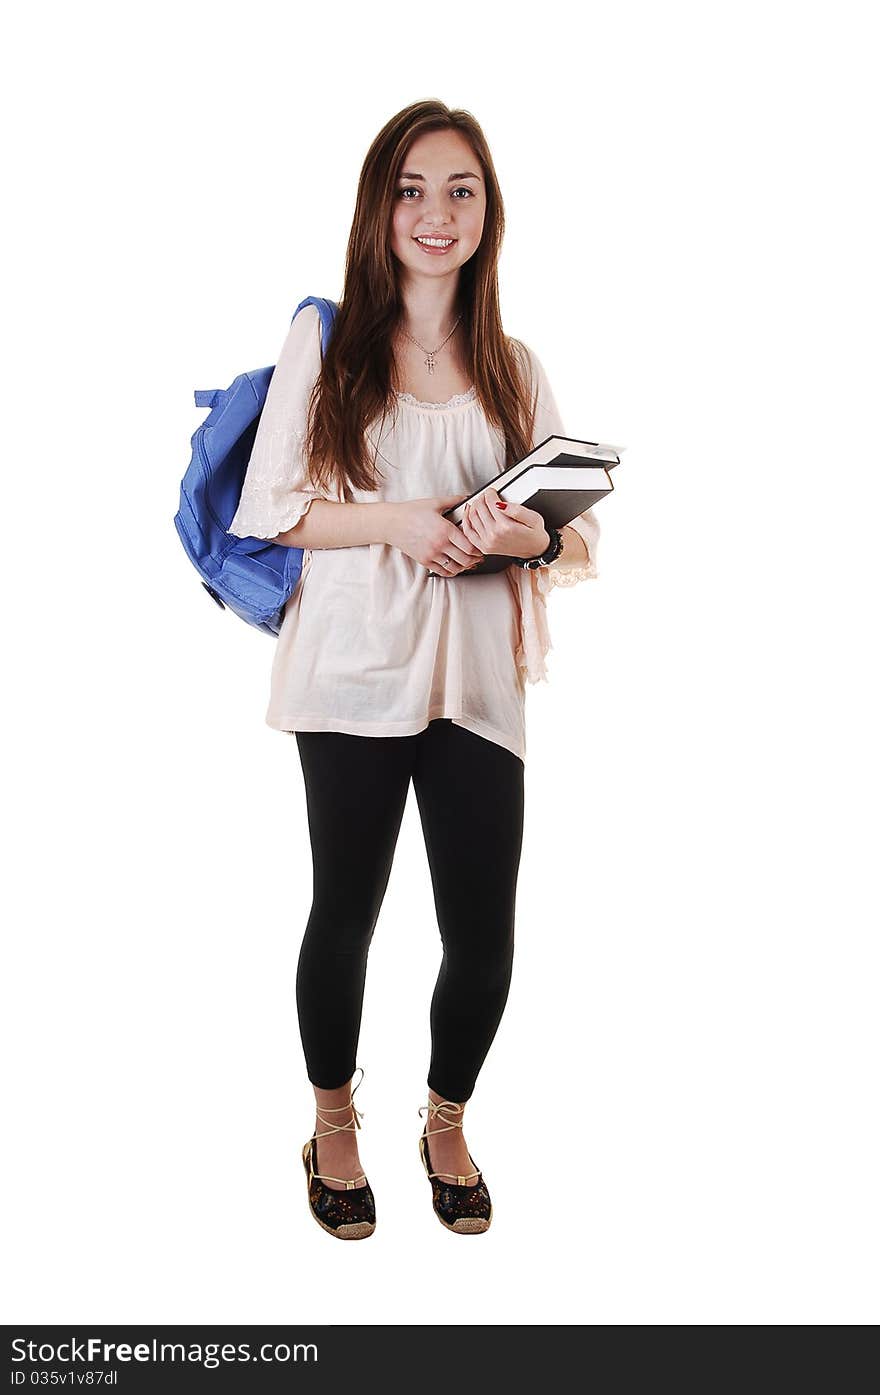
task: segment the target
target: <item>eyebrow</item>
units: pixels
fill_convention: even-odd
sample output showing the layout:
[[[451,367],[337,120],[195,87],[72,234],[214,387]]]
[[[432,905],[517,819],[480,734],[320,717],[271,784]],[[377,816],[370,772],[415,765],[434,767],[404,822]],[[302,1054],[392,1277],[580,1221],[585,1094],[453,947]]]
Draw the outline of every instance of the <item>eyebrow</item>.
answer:
[[[471,172],[460,172],[449,175],[447,182],[463,179],[475,179],[480,180],[479,176]],[[401,179],[410,179],[425,182],[425,178],[422,174],[410,172],[402,172],[398,177]]]

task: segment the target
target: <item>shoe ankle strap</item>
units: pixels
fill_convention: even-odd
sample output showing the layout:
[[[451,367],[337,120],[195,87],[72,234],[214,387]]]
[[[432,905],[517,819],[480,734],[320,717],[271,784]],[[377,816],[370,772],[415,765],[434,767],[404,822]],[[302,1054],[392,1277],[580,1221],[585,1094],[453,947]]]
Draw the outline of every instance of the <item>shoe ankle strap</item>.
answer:
[[[429,1099],[427,1105],[420,1107],[419,1112],[420,1118],[427,1109],[428,1117],[426,1124],[426,1132],[434,1133],[448,1131],[456,1128],[463,1129],[463,1120],[464,1104],[443,1100],[436,1102]],[[445,1121],[445,1127],[428,1129],[427,1124],[439,1117]],[[440,1111],[448,1110],[459,1115],[458,1120],[452,1120],[448,1115]]]
[[[425,1126],[425,1147],[427,1147],[427,1138],[437,1133],[463,1128],[463,1118],[464,1104],[448,1101],[435,1102],[429,1099],[428,1104],[419,1109],[420,1116],[427,1110],[429,1116]],[[459,1175],[443,1172],[429,1171],[428,1176],[432,1178],[444,1179],[460,1186],[470,1185],[472,1181],[479,1181],[482,1175],[481,1171],[478,1169],[469,1174]],[[436,1121],[438,1117],[447,1121],[445,1127],[428,1129],[428,1124],[432,1118]],[[458,1121],[450,1121],[448,1114],[442,1113],[443,1109],[459,1115]]]
[[[364,1072],[362,1067],[357,1067],[361,1072],[361,1078],[351,1091],[349,1100],[345,1105],[336,1107],[316,1106],[316,1116],[319,1122],[327,1126],[326,1132],[322,1133],[314,1132],[313,1138],[325,1137],[337,1132],[350,1131],[355,1131],[361,1127],[360,1121],[364,1116],[363,1112],[358,1110],[353,1104],[353,1096],[363,1080]],[[324,1118],[323,1113],[343,1112],[348,1111],[351,1116],[346,1123],[340,1125]]]

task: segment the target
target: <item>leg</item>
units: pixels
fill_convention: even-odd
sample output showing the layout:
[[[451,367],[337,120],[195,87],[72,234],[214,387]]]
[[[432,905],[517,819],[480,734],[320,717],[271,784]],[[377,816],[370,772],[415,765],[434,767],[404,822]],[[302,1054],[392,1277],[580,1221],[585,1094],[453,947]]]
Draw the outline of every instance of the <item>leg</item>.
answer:
[[[444,954],[431,1005],[432,1052],[428,1080],[433,1097],[463,1103],[470,1097],[506,1005],[512,971],[516,887],[522,843],[524,811],[524,762],[504,748],[446,720],[432,722],[420,736],[413,777],[426,845]]]
[[[369,947],[387,886],[408,791],[414,753],[413,738],[367,737],[335,732],[296,732],[304,778],[313,865],[313,900],[298,962],[296,993],[300,1030],[308,1072],[319,1110],[337,1125],[344,1125],[354,1117],[342,1108],[349,1099],[361,1019]],[[321,1171],[344,1177],[358,1172],[356,1139],[353,1131],[321,1139]],[[325,1129],[317,1122],[316,1133]]]

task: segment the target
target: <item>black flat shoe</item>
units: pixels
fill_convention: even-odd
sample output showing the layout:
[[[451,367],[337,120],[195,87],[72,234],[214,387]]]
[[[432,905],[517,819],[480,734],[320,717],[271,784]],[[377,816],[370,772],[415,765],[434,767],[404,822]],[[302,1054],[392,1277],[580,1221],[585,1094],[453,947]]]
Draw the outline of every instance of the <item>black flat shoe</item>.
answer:
[[[485,1232],[490,1226],[493,1210],[490,1195],[482,1174],[469,1153],[469,1160],[476,1171],[462,1176],[432,1172],[428,1143],[428,1122],[439,1116],[447,1122],[444,1128],[432,1129],[431,1133],[447,1131],[453,1128],[464,1128],[462,1119],[455,1122],[450,1119],[450,1114],[463,1113],[463,1106],[449,1101],[434,1102],[430,1100],[427,1107],[429,1117],[419,1141],[420,1155],[432,1189],[432,1203],[435,1214],[446,1228],[460,1234],[473,1234]],[[426,1107],[422,1106],[419,1111],[420,1116]]]
[[[322,1229],[342,1240],[355,1240],[368,1237],[374,1232],[376,1219],[374,1195],[364,1174],[348,1180],[318,1173],[317,1140],[332,1133],[360,1128],[361,1112],[357,1111],[350,1099],[349,1104],[333,1109],[325,1108],[324,1113],[347,1111],[352,1115],[345,1125],[336,1125],[325,1119],[320,1111],[316,1111],[319,1122],[329,1125],[325,1132],[313,1134],[303,1147],[302,1156],[308,1182],[308,1197],[311,1214]],[[325,1181],[340,1182],[346,1190],[332,1189],[324,1185]],[[352,1097],[361,1080],[351,1093]]]

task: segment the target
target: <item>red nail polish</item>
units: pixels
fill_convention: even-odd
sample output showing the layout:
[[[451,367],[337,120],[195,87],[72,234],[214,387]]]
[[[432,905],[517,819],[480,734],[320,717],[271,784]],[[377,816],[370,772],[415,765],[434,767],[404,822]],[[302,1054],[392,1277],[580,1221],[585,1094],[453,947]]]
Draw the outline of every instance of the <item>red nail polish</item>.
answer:
[[[508,504],[504,501],[496,501],[496,506],[502,509],[506,509]]]

